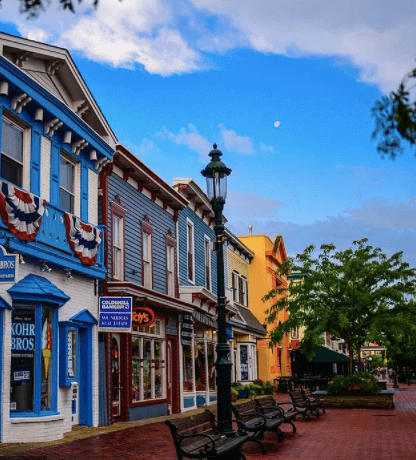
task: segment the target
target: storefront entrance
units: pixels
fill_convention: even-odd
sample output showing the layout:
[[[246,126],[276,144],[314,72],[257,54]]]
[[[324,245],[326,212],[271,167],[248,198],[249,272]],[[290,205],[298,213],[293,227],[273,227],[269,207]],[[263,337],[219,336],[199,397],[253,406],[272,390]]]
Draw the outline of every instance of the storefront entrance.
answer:
[[[120,334],[112,334],[111,351],[111,386],[112,414],[112,418],[115,419],[119,418],[121,414],[121,408],[120,404],[121,398],[121,389],[122,391],[120,380],[120,360],[121,356],[120,349]]]

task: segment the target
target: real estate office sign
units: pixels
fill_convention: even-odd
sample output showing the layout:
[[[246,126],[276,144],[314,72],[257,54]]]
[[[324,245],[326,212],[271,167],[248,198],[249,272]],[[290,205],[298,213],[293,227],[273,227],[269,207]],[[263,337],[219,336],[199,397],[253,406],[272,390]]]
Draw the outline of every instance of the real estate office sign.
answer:
[[[99,302],[99,330],[107,332],[131,332],[132,320],[132,303],[133,305],[132,297],[100,297]]]

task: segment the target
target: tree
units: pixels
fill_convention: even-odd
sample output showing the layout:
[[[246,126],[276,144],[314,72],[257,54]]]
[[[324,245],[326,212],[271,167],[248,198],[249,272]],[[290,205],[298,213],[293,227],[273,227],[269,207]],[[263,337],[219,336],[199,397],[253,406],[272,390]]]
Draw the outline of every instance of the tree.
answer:
[[[348,347],[350,364],[350,372],[352,376],[354,351],[358,354],[362,344],[374,339],[376,323],[385,326],[415,293],[416,283],[416,269],[410,267],[408,263],[402,261],[402,252],[397,252],[388,258],[382,251],[367,244],[367,238],[353,242],[353,248],[338,252],[333,244],[325,244],[320,247],[321,251],[317,258],[313,258],[314,246],[310,246],[294,258],[289,258],[280,268],[277,273],[281,276],[297,273],[302,275],[302,281],[289,279],[288,288],[277,287],[264,296],[263,300],[275,299],[279,295],[278,300],[266,311],[268,324],[274,324],[278,312],[286,308],[289,314],[287,320],[271,330],[271,342],[275,344],[294,327],[306,326],[305,333],[301,343],[302,351],[311,359],[314,355],[316,346],[323,344],[323,335],[325,331],[333,336],[334,340],[343,339]]]
[[[416,68],[407,74],[400,84],[397,92],[391,92],[389,96],[385,96],[375,103],[375,105],[372,109],[372,115],[375,119],[375,129],[372,135],[372,139],[379,139],[377,147],[378,152],[383,156],[387,156],[393,159],[404,150],[403,145],[408,145],[413,148],[416,143],[416,98],[411,96],[411,90],[415,88]]]
[[[36,17],[47,8],[51,4],[51,0],[18,0],[20,4],[20,12],[23,14],[27,14],[28,18],[32,18]],[[61,5],[62,9],[75,13],[75,5],[81,3],[83,0],[58,0],[58,3]],[[91,0],[92,7],[97,7],[100,0]],[[4,1],[0,0],[0,7],[3,7],[3,2]]]

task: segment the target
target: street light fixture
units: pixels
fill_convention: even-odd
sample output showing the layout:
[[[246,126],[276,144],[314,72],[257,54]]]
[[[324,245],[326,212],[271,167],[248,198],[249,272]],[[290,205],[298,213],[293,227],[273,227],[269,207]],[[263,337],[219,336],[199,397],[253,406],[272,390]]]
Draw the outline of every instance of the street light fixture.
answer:
[[[223,214],[222,214],[227,194],[227,178],[231,173],[231,169],[226,166],[221,160],[222,152],[218,149],[215,143],[209,154],[211,158],[210,162],[201,173],[206,179],[207,183],[207,194],[213,208],[215,224],[214,229],[216,237],[215,249],[217,254],[217,269],[218,323],[218,340],[216,349],[217,355],[216,367],[217,383],[217,418],[218,428],[220,432],[227,436],[232,436],[236,434],[232,427],[231,394],[231,369],[232,365],[230,353],[230,347],[226,335],[226,324],[224,272],[223,241],[225,237],[224,233]]]

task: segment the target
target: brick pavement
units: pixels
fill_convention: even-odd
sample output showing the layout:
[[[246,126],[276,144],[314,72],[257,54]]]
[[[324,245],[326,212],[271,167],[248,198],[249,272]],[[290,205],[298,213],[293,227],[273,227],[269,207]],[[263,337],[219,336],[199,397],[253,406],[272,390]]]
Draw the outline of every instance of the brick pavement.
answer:
[[[267,455],[262,455],[259,446],[252,442],[243,448],[248,460],[270,460],[280,458],[287,460],[303,459],[312,460],[403,460],[416,457],[416,384],[409,387],[401,384],[401,391],[396,392],[395,399],[396,408],[391,410],[351,409],[328,409],[326,414],[319,419],[313,417],[311,421],[299,419],[296,423],[298,434],[292,434],[290,425],[282,428],[287,434],[285,441],[279,444],[274,434],[266,434],[265,442],[268,451]],[[176,456],[170,433],[164,423],[154,423],[141,426],[137,426],[110,433],[85,438],[59,445],[50,446],[27,451],[18,458],[29,458],[42,455],[47,456],[48,460],[88,459],[111,460],[118,459],[147,460],[175,460]]]

